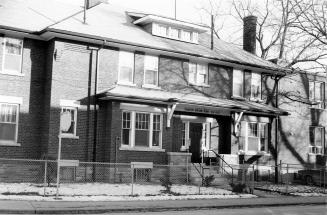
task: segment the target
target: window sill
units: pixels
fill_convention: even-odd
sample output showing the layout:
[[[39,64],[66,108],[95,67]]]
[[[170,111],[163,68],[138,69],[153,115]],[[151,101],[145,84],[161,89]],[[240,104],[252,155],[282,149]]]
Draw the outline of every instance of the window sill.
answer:
[[[201,84],[193,83],[189,83],[189,85],[198,87],[202,87],[209,88],[210,86],[211,85],[205,84]]]
[[[117,82],[118,86],[119,85],[131,86],[135,87],[137,85],[135,83],[125,82]]]
[[[261,152],[257,151],[259,152],[253,151],[239,151],[238,154],[241,155],[253,155],[251,156],[256,155],[272,156],[271,155],[271,154],[266,152],[260,151]]]
[[[325,108],[313,107],[309,107],[309,109],[314,109],[322,111],[323,111],[327,110]]]
[[[253,102],[261,103],[264,102],[262,99],[256,98],[250,98],[249,100]]]
[[[60,134],[61,138],[72,139],[79,139],[79,136],[77,136],[70,134],[61,134],[61,136]]]
[[[12,72],[0,71],[1,76],[2,75],[6,75],[15,76],[24,77],[25,75],[25,74],[17,72]]]
[[[309,156],[327,156],[327,155],[322,154],[308,153]]]
[[[183,148],[183,145],[180,149],[180,151],[186,151],[190,148],[188,148],[184,146]]]
[[[243,97],[239,96],[231,96],[232,99],[244,101],[247,100]]]
[[[145,88],[156,89],[160,90],[162,88],[160,87],[155,85],[151,85],[146,84],[142,85],[142,88]]]
[[[141,147],[133,147],[125,146],[121,146],[119,149],[119,150],[124,151],[146,151],[161,152],[165,152],[165,149],[157,148]]]
[[[0,146],[22,146],[20,145],[22,144],[18,143],[11,141],[1,141],[0,139]]]

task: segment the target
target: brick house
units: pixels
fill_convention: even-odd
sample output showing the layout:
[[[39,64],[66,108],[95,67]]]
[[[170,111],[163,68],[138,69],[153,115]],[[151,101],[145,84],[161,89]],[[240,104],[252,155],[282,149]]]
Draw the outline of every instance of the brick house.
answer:
[[[52,4],[34,6],[34,11],[49,11],[48,19],[26,8],[24,3],[4,3],[0,9],[0,103],[1,107],[0,136],[0,156],[7,158],[56,158],[58,149],[58,138],[61,114],[69,116],[70,126],[62,132],[62,158],[90,161],[127,163],[137,161],[165,164],[172,163],[177,164],[186,160],[196,163],[206,161],[218,154],[223,155],[227,162],[236,164],[244,162],[252,163],[273,164],[277,157],[275,132],[276,118],[281,117],[280,123],[288,119],[288,112],[270,105],[270,100],[275,91],[271,92],[271,85],[265,83],[284,76],[288,70],[254,55],[255,47],[255,17],[250,16],[244,20],[244,50],[215,38],[211,47],[211,38],[206,27],[156,15],[130,12],[110,4],[99,4],[87,10],[85,24],[82,10],[77,7]],[[50,8],[60,8],[60,13],[54,13]],[[279,151],[279,156],[285,156]]]

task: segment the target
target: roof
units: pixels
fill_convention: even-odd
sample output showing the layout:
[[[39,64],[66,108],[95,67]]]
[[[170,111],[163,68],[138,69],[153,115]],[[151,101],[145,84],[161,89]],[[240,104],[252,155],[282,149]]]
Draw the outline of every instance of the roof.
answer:
[[[18,29],[23,30],[29,32],[39,32],[52,25],[83,10],[80,6],[74,5],[67,3],[63,3],[63,1],[49,0],[46,1],[42,0],[0,0],[0,28],[3,27],[14,29]]]
[[[205,106],[206,107],[214,107],[218,109],[221,109],[233,111],[241,111],[260,114],[279,115],[285,115],[289,114],[286,111],[263,104],[254,102],[246,101],[231,100],[211,97],[203,95],[187,93],[180,93],[174,92],[155,89],[151,89],[139,88],[121,85],[116,85],[111,88],[99,94],[99,98],[105,100],[109,99],[126,100],[128,99],[138,101],[143,100],[147,102],[152,102],[157,104],[159,102],[165,103],[169,103],[173,100],[184,104]]]
[[[199,44],[194,44],[170,39],[151,35],[141,27],[133,24],[134,18],[137,16],[129,17],[125,9],[111,4],[100,4],[89,9],[86,14],[86,24],[83,23],[83,8],[77,5],[70,5],[66,2],[54,0],[47,0],[46,2],[42,0],[0,0],[0,28],[7,28],[20,29],[28,32],[51,33],[57,33],[73,35],[76,38],[83,36],[91,38],[107,40],[109,42],[117,42],[144,47],[182,54],[190,55],[196,57],[202,57],[240,65],[240,67],[245,65],[267,70],[270,72],[283,72],[284,68],[243,50],[235,45],[223,41],[217,38],[214,41],[214,49],[210,50],[210,35],[207,33],[199,33]]]
[[[142,28],[134,24],[133,23],[133,19],[127,15],[126,11],[122,8],[111,4],[101,4],[92,8],[87,11],[87,24],[83,24],[83,14],[81,13],[74,16],[48,28],[48,30],[52,30],[64,32],[68,32],[83,35],[94,36],[104,38],[110,40],[122,42],[165,50],[206,57],[214,59],[238,63],[239,64],[257,66],[272,70],[283,70],[283,68],[275,64],[243,50],[235,45],[223,41],[215,37],[214,46],[214,50],[210,50],[210,35],[206,33],[199,34],[199,44],[194,44],[170,39],[151,35]]]

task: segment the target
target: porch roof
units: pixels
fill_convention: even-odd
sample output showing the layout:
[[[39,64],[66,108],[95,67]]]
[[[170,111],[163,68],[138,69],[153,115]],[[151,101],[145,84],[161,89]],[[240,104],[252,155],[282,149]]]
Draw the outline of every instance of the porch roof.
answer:
[[[288,115],[287,111],[269,106],[265,104],[255,102],[247,101],[243,101],[211,97],[203,94],[196,94],[193,92],[184,92],[182,93],[167,91],[160,89],[140,88],[128,86],[120,85],[116,85],[98,94],[98,97],[102,100],[122,100],[127,101],[142,102],[159,104],[169,104],[176,103],[185,105],[206,107],[211,108],[216,108],[225,111],[242,112],[254,114],[271,115]]]

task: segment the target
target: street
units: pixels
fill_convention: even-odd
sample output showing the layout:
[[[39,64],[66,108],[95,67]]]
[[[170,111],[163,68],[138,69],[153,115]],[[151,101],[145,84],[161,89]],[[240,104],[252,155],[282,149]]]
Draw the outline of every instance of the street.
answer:
[[[152,212],[138,212],[126,213],[131,215],[133,214],[156,215],[184,215],[197,215],[201,214],[210,215],[241,215],[239,214],[246,215],[327,215],[327,205],[309,205],[307,206],[293,206],[273,207],[251,208],[245,208],[223,209],[199,210],[174,211]],[[120,215],[123,213],[110,213],[110,215]]]

